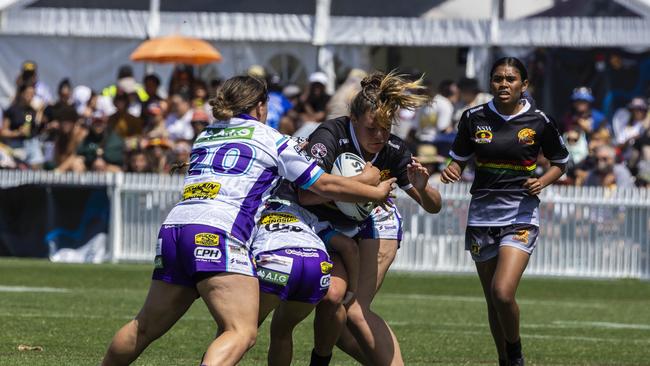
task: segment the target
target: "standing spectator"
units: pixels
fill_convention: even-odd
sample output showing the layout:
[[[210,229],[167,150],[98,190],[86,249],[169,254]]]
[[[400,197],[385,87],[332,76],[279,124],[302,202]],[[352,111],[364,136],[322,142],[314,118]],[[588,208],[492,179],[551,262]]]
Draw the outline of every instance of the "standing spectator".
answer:
[[[634,179],[627,167],[625,165],[616,163],[616,152],[614,148],[606,145],[602,145],[596,149],[595,154],[597,162],[595,168],[588,172],[587,176],[584,182],[584,186],[600,186],[610,188],[629,188],[634,187]]]
[[[171,109],[166,121],[166,127],[169,134],[169,138],[174,141],[179,140],[192,140],[194,137],[194,132],[191,125],[191,120],[193,115],[188,94],[177,93],[171,96]]]
[[[144,89],[148,96],[147,100],[141,103],[141,112],[140,117],[147,127],[151,122],[151,116],[147,114],[149,105],[153,103],[158,103],[163,99],[158,92],[161,83],[160,79],[156,73],[146,75],[143,81],[144,85]]]
[[[286,121],[285,117],[287,113],[292,107],[291,103],[282,93],[282,87],[280,84],[280,77],[277,75],[272,75],[267,79],[269,93],[268,94],[268,111],[266,123],[269,126],[286,134],[291,134],[295,131],[292,130],[292,124],[290,121]]]
[[[645,100],[641,97],[637,97],[632,99],[625,109],[618,109],[613,118],[613,127],[616,145],[625,152],[629,146],[633,145],[635,140],[639,138],[647,127],[648,117],[648,106]],[[623,155],[627,158],[627,153]]]
[[[459,90],[455,83],[451,80],[443,80],[438,87],[438,91],[429,104],[420,110],[418,121],[420,126],[418,138],[423,143],[427,143],[436,145],[440,154],[446,155],[455,137],[455,127],[453,123],[454,105],[459,99]]]
[[[562,119],[561,127],[564,131],[568,131],[577,127],[585,133],[588,139],[590,138],[592,133],[597,130],[603,128],[608,128],[608,124],[605,116],[599,111],[593,108],[592,105],[595,100],[593,96],[590,88],[583,86],[573,90],[571,97],[572,103],[571,109]]]
[[[21,73],[18,78],[16,84],[19,89],[23,85],[32,85],[35,89],[35,94],[33,100],[34,105],[37,109],[44,108],[52,103],[53,101],[52,95],[49,87],[45,83],[38,79],[37,68],[37,64],[33,61],[24,61],[21,68]]]
[[[0,137],[4,143],[10,147],[13,151],[14,156],[18,159],[25,162],[33,168],[40,168],[44,161],[41,144],[36,134],[39,126],[39,115],[32,105],[35,92],[34,86],[30,84],[23,84],[18,88],[18,92],[12,104],[4,113],[3,120],[0,130]]]
[[[104,96],[112,99],[117,95],[119,90],[131,92],[135,93],[140,101],[143,102],[147,100],[149,96],[142,86],[136,82],[132,67],[129,65],[123,65],[118,68],[117,82],[103,89],[101,94]]]
[[[478,82],[475,78],[468,78],[464,77],[459,80],[457,85],[459,90],[459,99],[456,111],[455,110],[453,121],[457,124],[461,117],[463,112],[468,109],[489,102],[493,98],[491,94],[483,92],[480,90]]]
[[[349,115],[349,112],[351,103],[354,98],[361,89],[360,81],[367,76],[366,72],[360,69],[355,68],[349,72],[345,80],[336,91],[327,105],[327,113],[328,111],[327,120]]]
[[[116,133],[123,139],[130,138],[138,138],[142,133],[144,124],[142,120],[128,113],[129,99],[127,94],[120,92],[115,97],[113,101],[117,111],[109,117],[108,122],[109,128]]]

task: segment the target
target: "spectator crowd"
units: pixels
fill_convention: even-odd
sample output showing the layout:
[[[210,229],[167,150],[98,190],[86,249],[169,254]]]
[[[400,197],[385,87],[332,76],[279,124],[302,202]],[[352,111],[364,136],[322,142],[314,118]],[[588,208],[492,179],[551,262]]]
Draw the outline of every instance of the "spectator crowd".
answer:
[[[193,139],[213,120],[209,100],[220,86],[220,80],[203,81],[191,66],[179,65],[174,68],[168,86],[163,86],[158,75],[149,73],[139,83],[129,65],[119,67],[115,83],[99,91],[83,85],[73,85],[69,79],[60,80],[54,97],[49,87],[39,80],[36,62],[25,61],[16,80],[16,95],[8,108],[0,111],[0,169],[41,169],[58,171],[138,172],[169,173],[176,162],[189,162]],[[568,171],[559,183],[568,185],[619,187],[648,186],[650,182],[650,124],[647,96],[639,96],[630,100],[627,106],[616,111],[610,120],[594,107],[595,99],[589,87],[579,86],[573,90],[570,109],[556,120],[570,154]],[[456,135],[458,122],[464,110],[488,102],[492,95],[480,90],[476,79],[462,78],[458,81],[444,80],[435,89],[430,86],[431,102],[419,110],[402,110],[392,132],[405,140],[412,150],[430,170],[434,182],[446,163],[449,150]],[[331,96],[327,92],[328,77],[318,71],[309,76],[307,85],[283,85],[278,75],[268,74],[262,66],[253,66],[247,71],[250,75],[266,79],[269,88],[268,125],[286,134],[307,137],[322,121],[348,114],[349,103],[360,89],[360,82],[367,73],[354,68]],[[539,175],[549,166],[541,155],[538,163]],[[467,180],[471,179],[472,171],[471,167],[464,173]]]

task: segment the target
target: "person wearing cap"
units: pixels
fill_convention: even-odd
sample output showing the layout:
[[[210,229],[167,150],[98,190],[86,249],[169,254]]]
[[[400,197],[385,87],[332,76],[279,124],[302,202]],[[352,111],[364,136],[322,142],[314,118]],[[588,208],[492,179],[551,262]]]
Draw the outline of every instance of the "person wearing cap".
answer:
[[[195,108],[191,119],[191,126],[194,132],[195,139],[209,124],[210,119],[203,109]]]
[[[616,111],[613,118],[613,129],[615,137],[615,143],[622,151],[626,158],[627,148],[634,144],[635,140],[639,138],[648,127],[648,105],[644,98],[640,97],[635,97],[629,102],[627,106]]]
[[[582,86],[573,90],[571,97],[572,104],[571,109],[562,119],[561,128],[565,132],[577,127],[585,133],[589,137],[595,131],[601,128],[608,128],[608,123],[604,114],[592,107],[595,99],[590,88]]]
[[[326,74],[322,72],[314,72],[309,77],[309,87],[301,97],[300,102],[296,107],[302,121],[305,122],[323,122],[326,117],[326,107],[331,97],[326,93],[326,86],[328,82],[328,78]]]
[[[38,79],[37,69],[37,65],[34,61],[28,60],[22,63],[21,68],[21,73],[18,77],[16,83],[19,88],[22,85],[33,85],[35,90],[35,94],[32,102],[34,106],[44,108],[53,102],[52,94],[49,87],[45,83]]]
[[[145,125],[144,132],[145,138],[163,138],[167,139],[169,137],[169,133],[165,125],[165,116],[168,110],[168,103],[164,100],[161,101],[150,103],[145,114],[150,122]]]
[[[117,82],[103,89],[101,94],[107,97],[114,98],[118,93],[120,89],[128,94],[134,93],[137,95],[139,102],[144,102],[148,100],[149,96],[143,87],[135,81],[133,70],[130,65],[123,65],[118,68]]]

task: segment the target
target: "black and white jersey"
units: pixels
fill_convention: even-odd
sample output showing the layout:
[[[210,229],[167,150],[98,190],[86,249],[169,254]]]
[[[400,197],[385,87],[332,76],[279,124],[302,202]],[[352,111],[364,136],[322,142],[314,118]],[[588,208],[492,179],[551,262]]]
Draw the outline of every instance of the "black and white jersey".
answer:
[[[326,172],[331,172],[334,162],[339,155],[346,152],[355,154],[363,158],[363,154],[349,117],[339,117],[322,123],[309,137],[309,143],[305,149],[318,163]],[[407,175],[407,166],[411,161],[412,154],[403,141],[398,137],[391,134],[388,141],[382,150],[373,156],[371,163],[380,170],[382,181],[393,177],[397,178],[397,185],[406,191],[412,187]],[[347,224],[355,222],[341,213],[332,203],[306,207],[321,219],[330,221],[335,224]]]
[[[524,105],[521,111],[515,115],[505,116],[498,113],[492,101],[466,111],[460,121],[457,135],[449,155],[455,160],[463,162],[475,159],[476,167],[475,178],[470,191],[472,195],[468,226],[501,226],[519,223],[528,223],[538,225],[537,208],[540,200],[535,196],[529,195],[523,185],[534,173],[540,149],[546,158],[552,162],[561,164],[568,162],[569,155],[555,123],[540,110],[533,109],[528,101],[522,100]]]

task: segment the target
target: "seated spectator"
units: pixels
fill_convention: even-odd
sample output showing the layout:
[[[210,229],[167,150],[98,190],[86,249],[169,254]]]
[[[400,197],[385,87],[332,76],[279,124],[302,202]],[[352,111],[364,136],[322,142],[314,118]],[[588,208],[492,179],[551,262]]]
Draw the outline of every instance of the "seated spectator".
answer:
[[[18,89],[17,94],[13,102],[10,106],[3,114],[3,119],[0,129],[0,140],[12,149],[14,157],[26,163],[34,169],[40,168],[44,161],[41,143],[36,135],[40,124],[39,114],[32,106],[35,90],[33,85],[23,84]]]
[[[72,92],[72,87],[70,82],[68,78],[64,78],[59,84],[58,89],[58,99],[56,103],[52,105],[47,106],[44,111],[44,122],[48,122],[54,120],[54,115],[56,114],[63,108],[73,105]]]
[[[302,122],[314,122],[319,123],[324,121],[326,116],[326,108],[331,96],[326,91],[326,86],[328,82],[328,78],[326,74],[322,72],[314,72],[309,77],[309,87],[300,98],[299,103],[294,107],[299,114]]]
[[[613,118],[613,130],[614,132],[616,145],[625,150],[634,144],[635,140],[639,138],[647,127],[648,119],[648,107],[646,101],[640,97],[632,99],[626,108],[618,109]]]
[[[172,146],[168,140],[164,139],[155,138],[150,140],[149,140],[145,146],[145,149],[152,172],[157,173],[169,173],[171,163],[168,154],[169,154],[169,150]]]
[[[124,163],[124,139],[115,131],[108,127],[108,123],[105,118],[99,117],[93,119],[88,131],[88,134],[82,142],[78,150],[78,154],[84,157],[86,168],[93,171],[103,171],[114,172],[121,171]]]
[[[53,153],[48,153],[47,167],[52,168],[58,172],[65,172],[69,171],[76,172],[83,172],[87,169],[84,163],[84,157],[77,155],[77,150],[81,143],[87,135],[88,131],[72,106],[68,106],[58,110],[54,117],[59,126],[54,140]]]
[[[209,124],[209,118],[207,114],[201,109],[195,109],[191,120],[191,124],[195,139]]]
[[[604,115],[600,112],[592,107],[594,99],[590,88],[584,86],[574,89],[571,96],[572,104],[571,110],[565,114],[562,120],[560,128],[565,132],[575,128],[578,128],[585,133],[588,139],[594,131],[603,128],[609,128],[608,123]]]
[[[169,136],[172,141],[181,140],[192,140],[194,137],[194,132],[191,125],[191,121],[193,114],[188,94],[173,94],[170,99],[170,112],[165,123]]]
[[[158,103],[164,99],[159,95],[159,90],[161,82],[157,74],[149,74],[145,76],[143,81],[144,85],[144,89],[148,96],[147,100],[142,102],[141,109],[141,113],[139,117],[143,120],[145,127],[148,127],[151,123],[151,116],[147,113],[149,109],[150,104],[154,103]]]
[[[616,152],[614,148],[606,145],[602,145],[596,149],[595,153],[596,161],[596,167],[589,171],[584,181],[583,185],[588,186],[598,186],[610,188],[629,188],[634,187],[634,179],[630,172],[625,165],[616,163]]]
[[[168,103],[163,100],[158,102],[150,103],[146,112],[147,117],[150,122],[144,129],[144,138],[147,139],[160,138],[167,139],[169,136],[166,126],[165,121],[165,116],[168,110]]]
[[[128,95],[125,93],[118,93],[113,100],[116,110],[114,114],[109,117],[108,124],[109,129],[117,134],[123,139],[134,137],[138,137],[142,135],[144,122],[141,119],[128,113],[129,99]]]
[[[145,173],[150,173],[151,171],[150,165],[147,156],[145,152],[141,150],[135,150],[130,153],[129,157],[129,161],[127,169],[128,172]]]

